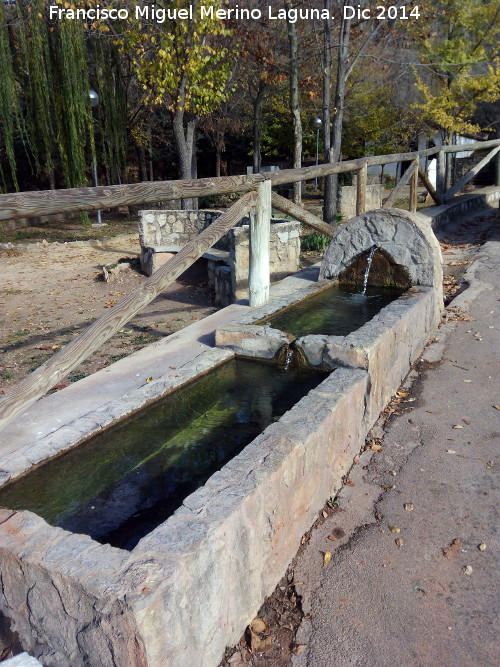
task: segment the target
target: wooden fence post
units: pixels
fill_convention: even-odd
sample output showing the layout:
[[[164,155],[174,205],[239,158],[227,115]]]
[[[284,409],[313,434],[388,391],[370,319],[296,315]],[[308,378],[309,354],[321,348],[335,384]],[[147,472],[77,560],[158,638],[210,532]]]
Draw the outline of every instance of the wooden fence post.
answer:
[[[249,281],[249,306],[258,307],[265,305],[269,300],[270,272],[269,258],[270,252],[270,222],[272,209],[271,204],[271,181],[259,184],[257,191],[259,196],[256,208],[250,212],[250,234]]]
[[[366,198],[367,176],[367,163],[365,162],[359,169],[357,173],[357,188],[356,211],[356,215],[360,215],[366,211]]]
[[[438,198],[442,201],[444,201],[445,185],[445,173],[446,169],[445,164],[445,152],[441,149],[438,153],[437,158],[436,181],[436,190]]]
[[[418,166],[414,171],[410,179],[410,188],[409,211],[415,213],[417,209],[417,195],[418,179],[419,177]]]

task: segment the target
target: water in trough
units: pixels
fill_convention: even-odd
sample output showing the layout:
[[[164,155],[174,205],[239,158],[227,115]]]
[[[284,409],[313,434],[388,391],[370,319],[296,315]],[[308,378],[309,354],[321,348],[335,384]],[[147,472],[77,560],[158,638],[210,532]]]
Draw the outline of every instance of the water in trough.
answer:
[[[403,293],[404,289],[365,286],[361,293],[357,287],[334,285],[289,307],[265,320],[266,324],[297,337],[312,334],[318,334],[344,336],[354,331],[370,320],[383,308]]]
[[[226,363],[130,418],[94,437],[85,443],[43,465],[0,491],[0,505],[12,509],[28,509],[43,517],[47,522],[74,532],[87,534],[100,542],[131,550],[140,539],[169,517],[181,504],[183,499],[205,483],[210,476],[236,455],[271,423],[276,420],[323,380],[324,374],[302,368],[281,368],[274,365],[238,359]]]

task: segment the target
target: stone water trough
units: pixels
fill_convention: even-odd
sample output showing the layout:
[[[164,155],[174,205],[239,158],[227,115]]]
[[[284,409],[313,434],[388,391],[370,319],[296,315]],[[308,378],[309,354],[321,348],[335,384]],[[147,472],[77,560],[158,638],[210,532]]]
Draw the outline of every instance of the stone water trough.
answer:
[[[226,646],[234,644],[277,584],[326,500],[337,492],[369,430],[410,369],[440,319],[443,301],[440,248],[426,220],[399,210],[366,212],[338,229],[321,264],[285,279],[273,289],[269,305],[259,309],[232,306],[219,312],[215,344],[172,371],[160,364],[155,380],[69,420],[59,413],[60,425],[42,437],[12,451],[0,461],[0,482],[3,487],[82,441],[238,355],[271,361],[292,347],[306,363],[327,373],[320,383],[184,500],[170,517],[140,539],[132,550],[117,548],[50,524],[29,510],[0,509],[1,610],[24,649],[50,667],[90,666],[216,667]],[[269,325],[266,321],[330,287],[333,282],[363,283],[368,257],[374,247],[372,280],[405,288],[405,292],[363,325],[345,336],[318,333],[294,337]],[[63,401],[65,389],[44,400]],[[108,370],[107,381],[111,383],[119,362]],[[189,340],[189,327],[179,335]]]

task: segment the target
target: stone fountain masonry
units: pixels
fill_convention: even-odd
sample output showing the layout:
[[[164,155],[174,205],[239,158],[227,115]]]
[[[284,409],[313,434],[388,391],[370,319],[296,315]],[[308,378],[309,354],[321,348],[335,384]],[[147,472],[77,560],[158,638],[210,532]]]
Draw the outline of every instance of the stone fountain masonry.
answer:
[[[146,275],[150,275],[221,215],[222,211],[204,209],[197,211],[171,210],[144,210],[140,212],[139,227],[140,254],[141,267]],[[197,264],[206,264],[205,270],[209,286],[214,289],[216,305],[225,306],[247,297],[248,285],[249,253],[250,238],[249,229],[249,218],[245,217],[206,253]],[[298,271],[300,256],[300,222],[272,217],[270,235],[270,278],[274,282]]]
[[[397,210],[367,212],[340,228],[325,255],[318,282],[294,277],[283,280],[282,296],[263,308],[249,311],[230,327],[221,327],[216,334],[217,349],[208,350],[183,367],[175,380],[164,376],[70,423],[55,434],[0,461],[3,482],[65,449],[80,443],[85,434],[101,429],[237,354],[270,359],[285,345],[298,345],[311,365],[335,368],[329,376],[189,497],[170,518],[142,539],[131,552],[99,544],[88,537],[48,525],[43,519],[28,511],[0,510],[1,609],[21,639],[23,648],[42,660],[43,665],[58,667],[216,667],[226,646],[233,645],[279,581],[296,552],[302,535],[309,529],[327,499],[338,491],[372,424],[400,384],[440,318],[442,302],[439,247],[420,218]],[[412,288],[349,336],[304,336],[293,342],[287,334],[256,323],[294,302],[327,287],[375,245],[402,270],[393,275],[410,276]]]

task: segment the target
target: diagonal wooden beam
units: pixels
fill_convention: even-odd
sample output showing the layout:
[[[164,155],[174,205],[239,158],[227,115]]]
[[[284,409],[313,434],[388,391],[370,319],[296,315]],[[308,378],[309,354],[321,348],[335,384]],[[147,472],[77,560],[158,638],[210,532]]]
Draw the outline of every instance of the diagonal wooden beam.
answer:
[[[419,176],[427,190],[436,204],[441,205],[443,202],[439,197],[436,191],[424,170],[419,166],[418,172]]]
[[[137,313],[153,300],[160,292],[177,278],[199,258],[257,204],[258,196],[256,192],[251,192],[244,195],[214,222],[172,258],[162,266],[139,287],[124,297],[113,307],[91,325],[86,330],[17,385],[0,398],[0,430],[47,392],[80,363],[87,358]]]
[[[332,238],[335,232],[334,228],[333,228],[318,217],[308,211],[304,208],[281,196],[275,193],[272,193],[272,206],[276,209],[288,215],[289,215],[319,232],[331,238]]]
[[[418,161],[414,160],[405,172],[395,187],[392,191],[385,203],[383,204],[382,208],[391,208],[397,199],[401,194],[405,186],[409,183],[410,179],[418,168]]]
[[[500,151],[500,146],[496,146],[476,165],[454,186],[449,190],[445,193],[444,198],[447,202],[468,183],[473,177],[477,175],[482,168],[488,164],[493,157]]]

